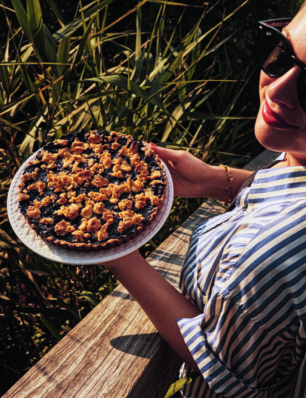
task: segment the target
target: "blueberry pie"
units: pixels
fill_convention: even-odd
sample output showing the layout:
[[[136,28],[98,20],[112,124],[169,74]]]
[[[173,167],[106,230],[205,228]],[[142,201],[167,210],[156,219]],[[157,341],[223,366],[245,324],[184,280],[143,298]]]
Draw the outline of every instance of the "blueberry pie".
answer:
[[[165,198],[166,185],[166,173],[160,161],[154,153],[140,141],[130,136],[111,131],[81,131],[67,134],[67,135],[44,146],[28,164],[23,173],[19,187],[19,209],[30,225],[42,239],[62,247],[77,250],[99,250],[117,246],[132,239],[143,231],[150,225],[158,213]]]

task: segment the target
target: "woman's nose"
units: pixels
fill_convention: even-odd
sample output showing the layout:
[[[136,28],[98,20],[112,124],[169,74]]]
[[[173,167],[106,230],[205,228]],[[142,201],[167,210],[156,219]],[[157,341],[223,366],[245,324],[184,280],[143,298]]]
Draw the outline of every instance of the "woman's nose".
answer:
[[[299,106],[299,103],[297,93],[297,85],[298,77],[301,72],[301,70],[298,66],[294,66],[283,75],[279,77],[275,78],[270,78],[270,84],[268,84],[266,89],[268,96],[273,102],[287,107],[293,109]]]

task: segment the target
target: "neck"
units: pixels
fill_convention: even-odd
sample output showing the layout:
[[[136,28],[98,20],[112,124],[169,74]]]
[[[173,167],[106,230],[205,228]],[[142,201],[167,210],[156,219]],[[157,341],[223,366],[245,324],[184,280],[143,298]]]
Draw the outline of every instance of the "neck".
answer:
[[[280,162],[280,166],[278,167],[295,166],[306,166],[306,156],[297,156],[293,154],[287,153],[283,161]]]

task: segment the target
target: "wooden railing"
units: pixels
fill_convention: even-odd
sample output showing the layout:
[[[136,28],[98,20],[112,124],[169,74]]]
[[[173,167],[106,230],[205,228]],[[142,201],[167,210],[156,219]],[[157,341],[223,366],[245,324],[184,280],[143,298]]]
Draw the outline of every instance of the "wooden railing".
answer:
[[[12,398],[34,397],[41,398],[73,397],[96,398],[100,397],[127,398],[163,398],[169,387],[176,377],[181,364],[178,358],[165,343],[138,304],[121,285],[120,285],[96,307],[46,355],[23,376],[2,398]],[[209,218],[224,212],[224,208],[213,201],[207,200],[194,214],[153,252],[148,259],[151,265],[173,285],[178,288],[180,270],[188,247],[190,236],[195,227]],[[265,151],[245,167],[251,170],[256,169],[275,158],[277,154]]]

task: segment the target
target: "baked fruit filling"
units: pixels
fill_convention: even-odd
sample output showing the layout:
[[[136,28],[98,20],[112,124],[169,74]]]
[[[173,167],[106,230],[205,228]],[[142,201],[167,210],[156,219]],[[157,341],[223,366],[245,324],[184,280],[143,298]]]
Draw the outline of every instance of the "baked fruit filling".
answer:
[[[141,142],[130,136],[104,130],[87,132],[84,130],[67,135],[47,145],[38,152],[34,160],[30,161],[24,172],[19,185],[19,207],[21,212],[40,237],[59,246],[79,250],[99,250],[119,245],[135,237],[151,223],[157,214],[164,200],[166,185],[166,173],[161,163],[154,153]]]

